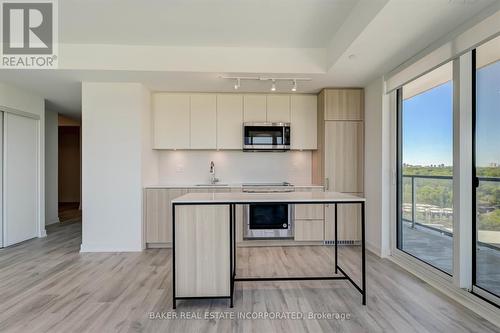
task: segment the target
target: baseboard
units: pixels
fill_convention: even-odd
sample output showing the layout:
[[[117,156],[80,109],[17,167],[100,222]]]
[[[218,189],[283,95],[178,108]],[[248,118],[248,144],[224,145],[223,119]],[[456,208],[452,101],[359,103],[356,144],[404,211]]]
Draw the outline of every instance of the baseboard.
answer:
[[[172,247],[172,243],[170,242],[164,242],[160,243],[146,243],[146,248],[149,249],[157,249],[166,248],[170,248]]]
[[[142,252],[142,249],[140,245],[138,248],[132,248],[112,247],[102,246],[84,245],[82,242],[80,249],[80,253],[93,253],[100,252],[105,253],[126,252]]]
[[[442,293],[456,301],[490,322],[500,327],[500,309],[467,291],[452,285],[449,280],[415,263],[411,260],[402,255],[397,254],[393,254],[387,257],[390,260],[401,267],[430,285]]]
[[[366,242],[365,245],[366,245],[366,249],[374,254],[379,257],[382,258],[381,251],[381,249],[373,244],[374,243]]]
[[[60,223],[60,221],[59,217],[55,217],[57,218],[50,220],[46,220],[46,226],[58,223]]]
[[[39,238],[43,238],[47,237],[47,233],[45,228],[43,228],[40,233]]]

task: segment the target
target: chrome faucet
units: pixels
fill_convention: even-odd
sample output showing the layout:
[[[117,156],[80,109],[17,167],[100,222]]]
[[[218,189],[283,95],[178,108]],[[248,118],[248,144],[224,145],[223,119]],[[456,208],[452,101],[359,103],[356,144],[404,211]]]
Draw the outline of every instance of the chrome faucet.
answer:
[[[213,161],[211,161],[210,164],[210,176],[211,174],[210,183],[213,185],[219,182],[219,180],[220,179],[216,178],[215,167],[215,165]]]

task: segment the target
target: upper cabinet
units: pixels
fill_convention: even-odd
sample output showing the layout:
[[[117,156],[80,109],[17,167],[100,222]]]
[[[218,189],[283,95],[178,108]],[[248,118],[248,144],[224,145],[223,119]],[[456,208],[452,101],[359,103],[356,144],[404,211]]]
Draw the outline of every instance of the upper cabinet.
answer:
[[[217,149],[242,149],[243,133],[242,135],[243,130],[242,126],[243,120],[243,96],[236,94],[221,94],[217,96]]]
[[[244,101],[243,106],[244,122],[266,122],[267,118],[266,113],[267,108],[267,104],[266,95],[252,94],[247,94],[249,95],[244,95],[243,100]]]
[[[324,95],[324,120],[344,120],[359,121],[363,120],[363,89],[327,89],[322,92]]]
[[[267,122],[290,122],[290,95],[267,95]]]
[[[160,94],[154,94],[152,103],[153,113],[154,148],[159,149],[190,149],[190,94],[184,94],[158,93]]]
[[[291,110],[290,114],[291,124],[291,149],[302,150],[313,150],[317,149],[317,97],[314,95],[292,95],[290,100]]]
[[[154,93],[152,101],[154,149],[242,149],[243,133],[243,122],[291,122],[291,150],[317,150],[317,95],[283,94],[242,94],[184,93]]]
[[[216,132],[217,124],[216,118],[217,112],[216,103],[216,95],[212,94],[191,94],[190,119],[190,149],[216,149]]]

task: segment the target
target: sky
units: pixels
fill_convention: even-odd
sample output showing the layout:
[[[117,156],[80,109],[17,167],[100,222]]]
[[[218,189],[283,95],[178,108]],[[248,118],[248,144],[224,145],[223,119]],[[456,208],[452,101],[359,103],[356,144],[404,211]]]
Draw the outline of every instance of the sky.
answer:
[[[451,81],[403,101],[403,163],[414,165],[452,165],[452,141],[453,137],[452,98],[452,83]],[[477,143],[477,166],[489,166],[491,162],[500,164],[500,61],[482,68],[477,73]]]
[[[403,101],[403,129],[402,133],[403,137],[403,163],[414,165],[425,165],[438,164],[452,165],[452,82],[450,81],[430,90]]]

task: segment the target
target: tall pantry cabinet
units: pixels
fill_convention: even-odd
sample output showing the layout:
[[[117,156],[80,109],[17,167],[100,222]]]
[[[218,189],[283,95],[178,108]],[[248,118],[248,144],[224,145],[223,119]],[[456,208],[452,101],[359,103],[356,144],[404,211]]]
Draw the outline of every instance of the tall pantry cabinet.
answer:
[[[363,89],[323,89],[318,97],[318,150],[313,152],[313,182],[324,186],[326,191],[333,191],[362,196],[364,192],[364,98]],[[339,223],[338,235],[340,241],[351,242],[359,241],[361,236],[359,206],[354,205],[339,205],[338,212]],[[325,240],[334,240],[334,205],[325,205]]]

